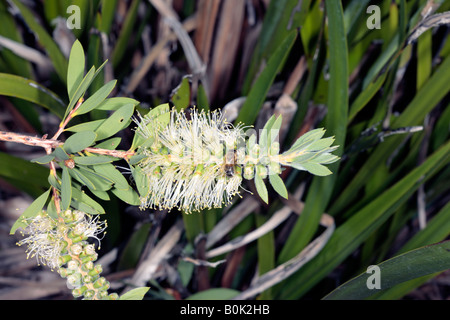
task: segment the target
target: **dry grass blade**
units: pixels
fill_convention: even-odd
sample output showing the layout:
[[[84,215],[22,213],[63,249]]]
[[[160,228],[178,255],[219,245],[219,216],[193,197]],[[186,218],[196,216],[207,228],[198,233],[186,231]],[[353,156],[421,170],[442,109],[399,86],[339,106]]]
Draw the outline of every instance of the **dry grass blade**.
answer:
[[[335,229],[334,220],[331,216],[324,214],[321,219],[321,223],[326,229],[321,235],[314,240],[303,250],[296,256],[290,260],[280,265],[276,268],[266,273],[253,282],[250,287],[234,298],[234,300],[242,300],[251,298],[258,294],[282,281],[300,269],[304,265],[318,254],[325,245],[333,233],[334,229]]]
[[[49,70],[53,69],[51,61],[47,57],[37,50],[33,48],[27,46],[0,35],[0,47],[5,47],[24,59],[34,63],[40,68],[44,70]]]
[[[139,266],[130,282],[130,286],[125,289],[124,292],[128,291],[132,286],[134,287],[145,286],[147,282],[151,279],[159,265],[178,242],[180,238],[183,231],[183,221],[180,219],[166,234],[158,243],[154,248],[150,254]]]
[[[446,24],[450,24],[450,12],[445,12],[443,13],[435,14],[427,17],[424,19],[419,23],[408,37],[407,42],[406,42],[408,45],[415,41],[420,35],[429,29],[432,28]]]
[[[220,221],[207,236],[206,248],[210,248],[217,242],[221,239],[240,222],[257,208],[259,207],[259,203],[255,198],[247,197],[221,220]]]
[[[212,258],[217,256],[237,249],[244,246],[249,243],[256,240],[262,236],[273,230],[289,217],[292,211],[296,212],[299,215],[303,208],[303,203],[298,201],[292,202],[287,202],[288,204],[279,210],[275,212],[269,220],[261,226],[253,231],[248,233],[245,235],[232,240],[229,242],[221,246],[211,250],[206,253],[206,258]],[[303,183],[297,190],[294,196],[289,198],[299,198],[303,192],[304,188]],[[224,218],[221,222],[223,222]]]
[[[143,58],[140,64],[133,72],[129,78],[131,78],[125,89],[125,94],[128,94],[134,92],[143,79],[157,59],[160,55],[161,51],[166,47],[169,42],[177,40],[174,33],[172,33],[159,40],[149,53]],[[189,18],[183,23],[183,28],[188,32],[192,31],[196,26],[196,18],[195,17]]]
[[[214,45],[210,62],[208,69],[208,77],[211,84],[210,95],[211,99],[223,99],[226,93],[233,69],[232,66],[236,65],[236,59],[240,41],[240,37],[244,23],[245,11],[245,1],[237,0],[228,0],[223,2],[221,8],[218,19],[219,19],[217,27]]]
[[[200,56],[204,62],[208,65],[210,53],[214,28],[219,7],[221,0],[200,0],[198,3],[198,15],[199,23],[195,33],[194,39],[194,43]]]

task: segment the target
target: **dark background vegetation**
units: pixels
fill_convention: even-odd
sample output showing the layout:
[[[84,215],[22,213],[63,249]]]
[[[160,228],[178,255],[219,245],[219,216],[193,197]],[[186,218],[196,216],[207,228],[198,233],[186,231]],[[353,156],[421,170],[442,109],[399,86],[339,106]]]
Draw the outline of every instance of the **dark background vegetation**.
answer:
[[[247,193],[231,208],[183,216],[178,212],[140,211],[111,196],[111,201],[101,203],[107,212],[108,228],[100,252],[104,274],[118,293],[128,286],[136,271],[150,255],[166,250],[158,246],[180,221],[182,233],[161,260],[148,283],[151,287],[146,299],[182,299],[212,288],[223,288],[208,297],[224,298],[231,292],[246,290],[256,274],[263,274],[296,255],[324,230],[318,222],[325,211],[334,218],[336,230],[324,249],[315,258],[293,275],[260,295],[261,299],[319,299],[349,279],[365,271],[368,265],[379,263],[401,252],[445,240],[450,233],[448,150],[439,163],[423,171],[423,182],[410,174],[443,146],[447,146],[449,135],[450,45],[448,25],[436,23],[407,46],[406,41],[424,17],[425,7],[433,14],[450,10],[449,1],[404,0],[362,1],[358,0],[332,1],[256,0],[179,0],[166,1],[124,0],[62,1],[0,0],[0,72],[31,79],[51,90],[67,105],[65,75],[68,54],[75,39],[79,39],[86,52],[87,67],[110,61],[89,90],[93,92],[109,80],[119,80],[113,95],[131,97],[141,102],[138,109],[143,112],[162,103],[193,105],[213,110],[225,108],[231,121],[240,120],[257,127],[275,112],[283,114],[285,127],[284,149],[300,134],[317,127],[326,127],[327,135],[336,135],[341,161],[332,167],[333,176],[324,178],[287,170],[283,176],[291,194],[304,187],[298,198],[306,207],[300,216],[294,212],[275,229],[251,243],[210,261],[228,260],[213,267],[197,265],[186,260],[202,261],[205,257],[205,237],[231,210],[243,210],[238,204],[250,197]],[[0,142],[0,299],[71,299],[64,280],[44,267],[36,267],[34,259],[26,260],[24,249],[14,246],[20,235],[10,236],[9,229],[25,207],[47,187],[48,169],[28,162],[42,154],[42,150]],[[0,130],[34,135],[53,134],[59,124],[56,107],[49,103],[33,103],[20,98],[16,98],[0,94]],[[449,272],[413,280],[378,297],[389,299],[449,299]],[[269,207],[258,200],[253,211],[217,241],[221,244],[260,227],[285,204],[272,192]],[[68,30],[63,19],[71,16],[65,11],[71,3],[81,7],[81,29]],[[381,9],[381,29],[368,29],[366,8],[374,3]],[[280,59],[280,67],[265,73],[267,89],[256,79],[271,67],[270,58]],[[130,129],[120,133],[124,151],[130,144],[134,133]],[[279,49],[292,34],[297,31],[282,60]],[[183,24],[187,38],[180,38],[172,21]],[[94,110],[79,121],[94,120],[104,115]],[[13,40],[19,47],[8,48],[4,39]],[[244,106],[240,98],[248,96]],[[31,49],[31,59],[24,49]]]

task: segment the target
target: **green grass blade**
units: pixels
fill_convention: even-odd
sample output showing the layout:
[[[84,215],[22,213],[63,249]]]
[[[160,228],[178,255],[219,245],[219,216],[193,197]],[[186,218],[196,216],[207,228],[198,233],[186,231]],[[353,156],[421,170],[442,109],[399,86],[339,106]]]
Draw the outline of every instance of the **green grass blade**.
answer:
[[[378,264],[380,280],[380,289],[374,288],[371,289],[366,285],[372,281],[368,278],[372,276],[371,272],[365,272],[344,284],[325,297],[326,300],[349,300],[364,299],[374,294],[386,289],[391,288],[400,283],[445,270],[450,268],[450,241],[446,241],[438,244],[431,245],[410,251]]]
[[[251,89],[243,106],[236,120],[236,124],[240,122],[247,124],[253,124],[257,116],[259,111],[263,104],[268,91],[291,49],[297,37],[299,31],[293,31],[287,36],[279,47],[270,58],[265,69],[263,70]]]
[[[14,4],[19,10],[25,21],[30,28],[36,35],[37,39],[41,44],[44,49],[47,53],[52,62],[56,72],[65,85],[67,80],[66,75],[67,77],[68,62],[64,56],[56,43],[39,22],[35,20],[33,13],[23,4],[18,0],[11,0]]]
[[[59,117],[62,118],[64,114],[65,105],[61,99],[54,93],[32,80],[9,74],[0,73],[0,95],[15,97],[35,103],[49,110]]]
[[[384,192],[374,200],[356,213],[344,223],[338,227],[322,251],[294,276],[295,278],[290,281],[284,286],[279,298],[283,299],[290,298],[297,298],[303,294],[341,263],[346,258],[396,211],[411,195],[418,188],[420,184],[424,183],[439,170],[435,170],[444,163],[448,163],[450,152],[450,142],[449,142],[427,158],[425,162],[413,170],[406,176]]]
[[[328,111],[325,125],[327,132],[335,136],[336,145],[342,146],[336,151],[336,155],[340,155],[342,152],[346,134],[348,101],[348,76],[347,63],[348,59],[347,48],[342,8],[340,3],[336,1],[330,0],[326,2],[329,25],[329,35],[330,79],[328,97]],[[281,263],[287,261],[299,253],[304,246],[309,242],[318,226],[321,215],[325,210],[333,189],[333,186],[336,179],[336,173],[325,178],[321,177],[315,177],[309,190],[305,204],[305,209],[293,229],[280,254],[279,260]],[[329,168],[332,172],[337,172],[339,166],[339,162],[330,165]]]
[[[425,117],[450,90],[450,74],[448,71],[450,68],[450,57],[447,57],[415,96],[406,109],[397,118],[393,119],[391,127],[395,128],[419,125],[423,123]],[[380,168],[380,164],[385,163],[386,160],[401,143],[404,137],[397,135],[388,138],[381,144],[376,147],[371,156],[354,176],[354,177],[342,192],[330,208],[330,214],[334,214],[341,211],[354,200],[359,189],[367,182],[368,178],[374,175],[376,168]]]

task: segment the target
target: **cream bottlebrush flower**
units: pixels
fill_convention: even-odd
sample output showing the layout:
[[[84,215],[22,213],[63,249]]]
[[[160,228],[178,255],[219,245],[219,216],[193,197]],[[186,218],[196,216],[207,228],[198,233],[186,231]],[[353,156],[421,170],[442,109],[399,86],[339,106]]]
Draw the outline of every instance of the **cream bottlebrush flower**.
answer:
[[[196,211],[208,208],[221,207],[230,203],[235,195],[239,194],[242,180],[241,169],[236,160],[235,154],[237,147],[244,142],[244,134],[242,126],[234,126],[226,121],[219,111],[209,113],[193,111],[187,114],[173,109],[170,113],[170,119],[166,125],[161,125],[155,117],[148,116],[142,117],[137,123],[136,133],[144,139],[152,141],[150,145],[141,146],[138,152],[146,156],[139,164],[147,178],[148,193],[141,197],[141,208],[170,209],[176,207],[186,212]]]
[[[60,267],[60,258],[68,245],[68,241],[72,242],[76,239],[85,240],[83,239],[93,238],[99,241],[98,235],[102,233],[106,227],[105,223],[99,221],[98,217],[94,217],[77,210],[67,210],[61,214],[64,221],[53,219],[44,211],[29,221],[27,226],[23,232],[27,237],[17,243],[19,246],[23,245],[27,245],[27,258],[35,256],[39,264],[47,265],[52,269]]]

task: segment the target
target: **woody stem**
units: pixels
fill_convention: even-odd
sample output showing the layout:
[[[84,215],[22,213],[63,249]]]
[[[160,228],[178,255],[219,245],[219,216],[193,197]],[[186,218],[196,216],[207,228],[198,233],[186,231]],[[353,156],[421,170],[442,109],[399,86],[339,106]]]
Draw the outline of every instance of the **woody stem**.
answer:
[[[44,148],[49,154],[48,150],[56,148],[63,145],[64,143],[58,140],[49,139],[29,136],[10,132],[0,131],[0,141],[6,141]],[[93,147],[89,147],[84,149],[85,152],[93,153],[95,154],[106,155],[127,160],[134,155],[134,151],[129,151],[111,150]]]

